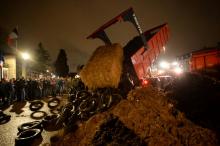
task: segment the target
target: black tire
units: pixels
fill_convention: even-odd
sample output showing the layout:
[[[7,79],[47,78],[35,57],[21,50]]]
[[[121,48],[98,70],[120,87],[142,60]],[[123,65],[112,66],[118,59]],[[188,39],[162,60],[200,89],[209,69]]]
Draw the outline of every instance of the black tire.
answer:
[[[63,108],[60,115],[58,119],[58,123],[67,123],[69,118],[70,118],[75,108],[74,106],[71,108],[67,106]]]
[[[48,115],[47,114],[47,113],[43,111],[35,111],[30,115],[32,119],[34,119],[38,120],[43,118]],[[38,114],[41,113],[43,115],[41,116],[36,116],[36,114]]]
[[[101,95],[101,106],[100,104],[101,108],[106,109],[110,107],[112,103],[113,99],[111,94],[105,94]]]
[[[49,126],[51,127],[55,127],[59,116],[56,114],[52,115],[45,116],[43,120],[42,121],[43,127],[45,128]]]
[[[78,110],[79,108],[79,112],[83,113],[87,112],[92,114],[96,112],[98,107],[98,105],[97,98],[94,96],[92,97],[82,101],[80,104]]]
[[[20,145],[18,146],[23,145],[21,146],[26,145],[31,145],[31,142],[36,138],[37,138],[41,136],[41,130],[39,129],[29,129],[24,131],[20,133],[19,133],[15,140],[16,145]]]
[[[68,100],[69,102],[73,102],[76,98],[76,95],[72,94],[74,95],[69,95]]]
[[[57,98],[54,98],[48,101],[48,107],[51,108],[51,109],[56,107],[59,106],[60,102],[61,101]]]
[[[77,92],[76,88],[72,87],[71,89],[70,87],[69,95],[71,96],[72,95],[76,95],[77,93]]]
[[[62,111],[66,108],[70,110],[74,110],[75,108],[73,103],[69,103],[67,104],[63,107]]]
[[[31,111],[37,111],[43,107],[43,102],[42,102],[38,100],[36,101],[31,102],[30,106],[29,107]]]
[[[49,111],[53,114],[60,114],[60,111],[57,109],[52,109]]]
[[[31,129],[40,129],[42,131],[43,130],[42,126],[42,122],[40,121],[32,121],[34,122],[30,122],[24,123],[19,126],[18,127],[18,131],[20,132]]]
[[[1,115],[0,116],[0,125],[5,124],[9,122],[11,117],[10,115],[3,114]]]
[[[84,90],[77,92],[76,96],[78,98],[76,99],[81,99],[82,100],[87,98],[92,95],[90,94],[92,93],[87,92],[89,91]]]

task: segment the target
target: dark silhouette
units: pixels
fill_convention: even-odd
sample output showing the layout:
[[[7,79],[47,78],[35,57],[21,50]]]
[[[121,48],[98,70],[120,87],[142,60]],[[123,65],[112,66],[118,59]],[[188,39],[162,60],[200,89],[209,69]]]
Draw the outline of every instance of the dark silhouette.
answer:
[[[54,65],[55,67],[55,71],[58,76],[63,77],[67,76],[69,72],[69,66],[67,64],[67,57],[66,53],[64,49],[60,49],[60,51]]]
[[[35,61],[32,67],[33,70],[38,72],[45,73],[46,73],[46,70],[49,69],[50,63],[50,56],[48,52],[45,48],[41,42],[38,45],[38,47],[36,51],[35,52]]]

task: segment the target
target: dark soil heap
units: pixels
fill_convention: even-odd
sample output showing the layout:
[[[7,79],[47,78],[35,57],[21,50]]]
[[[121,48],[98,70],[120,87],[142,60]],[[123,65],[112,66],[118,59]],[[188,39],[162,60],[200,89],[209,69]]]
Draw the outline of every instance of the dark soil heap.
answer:
[[[60,142],[56,143],[56,145],[74,146],[97,145],[101,144],[107,145],[108,142],[110,146],[111,145],[124,145],[128,144],[135,145],[163,146],[176,145],[174,146],[183,145],[188,145],[213,146],[218,145],[216,136],[213,132],[209,130],[196,125],[191,122],[185,118],[183,114],[174,108],[173,105],[165,95],[160,93],[153,88],[149,87],[145,88],[136,89],[130,92],[127,99],[123,100],[118,104],[107,111],[93,116],[87,121],[80,124],[78,129],[75,132],[66,134]],[[128,137],[133,136],[134,136],[135,143],[130,143],[128,138],[126,140],[126,135],[121,134],[116,132],[119,126],[129,132]],[[119,139],[114,139],[111,135],[118,135]],[[118,117],[116,120],[114,124],[114,117]],[[106,144],[101,140],[106,139]],[[122,143],[119,142],[124,136]],[[114,129],[116,133],[113,133]]]
[[[219,80],[214,79],[204,75],[196,73],[186,73],[181,76],[173,81],[171,85],[169,86],[168,93],[169,98],[172,98],[176,103],[176,108],[185,113],[186,117],[198,125],[211,129],[217,132],[219,137],[220,135],[220,101],[220,84]]]
[[[117,117],[112,116],[110,117],[109,117],[107,121],[100,126],[100,130],[96,132],[96,133],[92,141],[92,144],[95,146],[100,146],[109,145],[116,146],[114,145],[132,146],[144,146],[147,144],[131,130],[126,127]]]

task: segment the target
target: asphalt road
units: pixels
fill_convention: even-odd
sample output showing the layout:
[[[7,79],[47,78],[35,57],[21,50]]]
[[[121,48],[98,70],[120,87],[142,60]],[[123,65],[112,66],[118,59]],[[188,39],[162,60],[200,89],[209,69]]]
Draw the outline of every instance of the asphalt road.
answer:
[[[22,124],[26,122],[36,121],[34,120],[36,119],[32,119],[30,116],[32,112],[29,108],[30,102],[26,101],[27,102],[16,102],[12,105],[10,106],[6,109],[4,111],[5,114],[11,115],[11,120],[7,123],[0,125],[0,146],[14,146],[15,144],[15,139],[17,135],[18,132],[17,127]],[[42,138],[37,139],[37,141],[35,141],[33,145],[35,146],[38,145],[49,145],[50,141],[50,137],[56,134],[59,131],[47,131],[43,130],[41,136],[42,134]],[[42,108],[39,110],[44,111],[49,115],[52,114],[50,110],[47,105],[48,99],[50,98],[45,98],[41,101],[45,102]],[[60,106],[66,103],[67,102],[66,97],[57,97],[62,100]]]

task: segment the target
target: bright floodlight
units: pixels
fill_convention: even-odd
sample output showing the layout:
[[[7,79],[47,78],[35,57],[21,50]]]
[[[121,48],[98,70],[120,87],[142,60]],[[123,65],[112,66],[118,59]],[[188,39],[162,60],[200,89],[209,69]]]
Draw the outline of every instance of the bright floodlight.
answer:
[[[181,74],[183,71],[183,69],[179,67],[176,67],[174,70],[175,73],[177,74]]]
[[[22,58],[25,60],[26,60],[30,59],[30,55],[26,52],[22,52],[24,53],[21,53]]]
[[[169,69],[170,66],[168,62],[162,61],[164,62],[160,62],[160,64],[159,64],[161,68],[165,69]]]
[[[160,75],[165,73],[165,71],[163,70],[158,70],[158,74]]]
[[[173,64],[171,65],[175,66],[179,65],[177,61],[175,61],[171,63]]]

